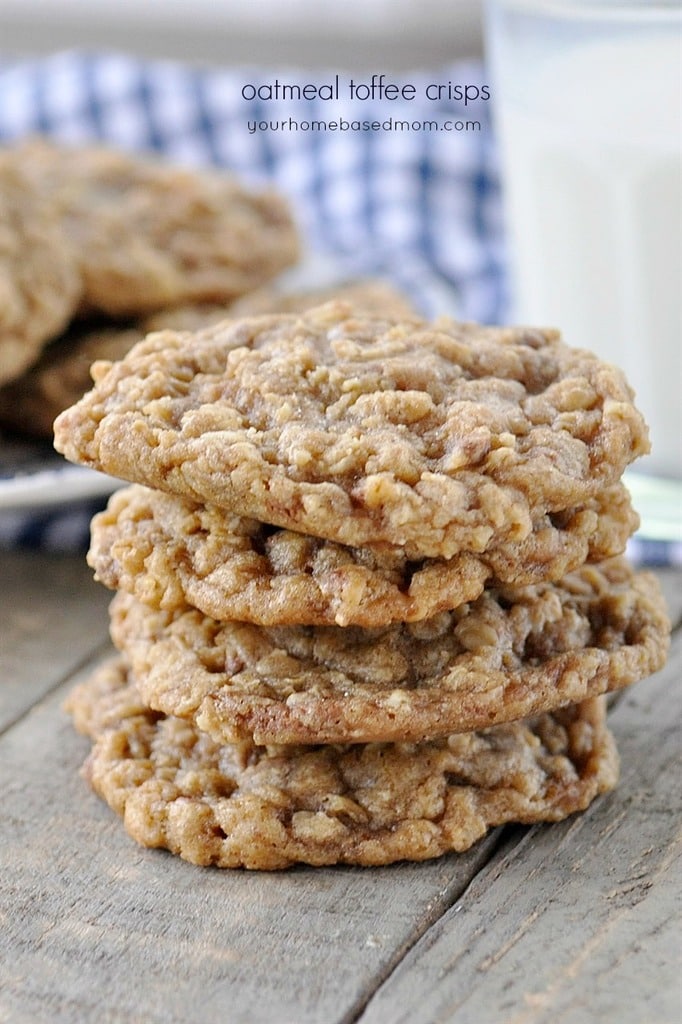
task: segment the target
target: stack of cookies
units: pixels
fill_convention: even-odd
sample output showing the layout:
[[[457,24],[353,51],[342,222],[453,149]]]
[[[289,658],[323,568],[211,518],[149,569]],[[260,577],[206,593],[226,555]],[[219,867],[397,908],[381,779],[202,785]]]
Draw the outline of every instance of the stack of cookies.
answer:
[[[93,389],[55,421],[56,447],[71,460],[131,481],[94,520],[89,561],[101,582],[117,591],[111,606],[111,635],[119,655],[73,692],[68,703],[77,727],[94,740],[85,774],[140,844],[166,848],[197,864],[272,869],[296,863],[374,865],[465,850],[494,825],[561,820],[616,784],[619,760],[607,725],[604,695],[655,672],[665,661],[669,624],[654,576],[633,571],[621,554],[637,522],[620,475],[647,448],[646,429],[620,371],[587,352],[567,347],[552,330],[497,328],[374,313],[333,301],[306,311],[229,319],[196,332],[169,330],[152,333],[119,362],[95,362]]]

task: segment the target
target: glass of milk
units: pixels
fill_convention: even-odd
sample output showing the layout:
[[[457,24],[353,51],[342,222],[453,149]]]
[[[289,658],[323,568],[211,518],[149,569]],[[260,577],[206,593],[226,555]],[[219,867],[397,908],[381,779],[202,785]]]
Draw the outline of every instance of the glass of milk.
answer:
[[[493,106],[501,149],[501,170],[507,222],[513,321],[558,326],[569,344],[591,349],[624,369],[650,427],[652,453],[634,465],[637,472],[682,481],[682,42],[682,4],[649,0],[487,0],[487,51]],[[680,484],[668,483],[668,490],[682,502]]]

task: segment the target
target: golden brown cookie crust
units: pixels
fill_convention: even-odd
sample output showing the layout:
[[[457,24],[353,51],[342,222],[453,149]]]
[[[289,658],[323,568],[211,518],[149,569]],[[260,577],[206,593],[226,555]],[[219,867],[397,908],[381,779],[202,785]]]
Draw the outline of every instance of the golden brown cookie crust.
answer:
[[[220,746],[188,722],[146,711],[122,661],[110,662],[71,695],[68,705],[78,727],[95,739],[84,773],[95,790],[123,819],[127,831],[140,845],[165,848],[196,864],[269,870],[287,867],[295,863],[380,865],[402,860],[421,860],[468,848],[491,827],[511,822],[557,821],[588,806],[597,795],[615,787],[618,773],[617,751],[607,728],[604,698],[529,720],[422,744],[378,744],[308,748]]]
[[[62,330],[77,308],[80,295],[80,279],[77,269],[75,253],[57,218],[48,198],[41,196],[24,173],[5,153],[0,153],[0,384],[18,377],[38,356],[44,345]]]
[[[134,155],[99,146],[69,147],[34,138],[7,151],[51,201],[78,253],[83,292],[80,311],[106,313],[116,317],[141,315],[184,302],[229,301],[255,289],[295,262],[299,253],[298,236],[286,201],[272,191],[255,192],[245,189],[232,178],[216,171],[182,169],[162,162],[149,155]]]
[[[266,627],[242,623],[220,623],[191,608],[173,613],[156,611],[120,591],[111,603],[111,635],[116,646],[129,659],[145,702],[163,713],[191,718],[219,742],[235,742],[252,737],[256,743],[331,743],[422,740],[523,718],[624,687],[658,670],[666,660],[670,625],[655,575],[634,572],[623,558],[596,566],[585,566],[555,583],[487,590],[474,602],[415,624],[397,624],[379,629],[304,626]]]
[[[130,481],[220,505],[241,515],[352,546],[386,543],[403,547],[408,558],[449,557],[461,552],[479,553],[508,541],[522,541],[531,531],[534,517],[583,504],[620,478],[624,466],[647,448],[646,429],[621,372],[588,353],[562,345],[554,332],[477,326],[452,322],[394,321],[355,316],[347,305],[331,303],[298,316],[282,314],[227,322],[190,336],[166,331],[148,336],[122,362],[94,364],[95,388],[55,421],[56,447],[68,458]]]
[[[200,504],[135,484],[112,495],[106,510],[93,517],[88,561],[97,579],[111,589],[123,589],[153,607],[173,611],[188,604],[217,620],[238,620],[266,625],[306,624],[375,627],[398,621],[418,621],[477,598],[492,577],[519,585],[559,578],[587,560],[597,561],[622,552],[637,523],[626,488],[616,484],[586,506],[554,518],[542,517],[526,541],[479,556],[464,553],[449,560],[409,561],[398,548],[355,549],[234,516],[216,506]]]

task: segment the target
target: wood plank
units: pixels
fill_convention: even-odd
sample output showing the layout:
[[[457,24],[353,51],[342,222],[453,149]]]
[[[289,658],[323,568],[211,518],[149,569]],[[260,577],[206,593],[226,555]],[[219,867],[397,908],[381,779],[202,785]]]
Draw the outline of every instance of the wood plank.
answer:
[[[138,848],[125,834],[119,819],[89,791],[77,771],[89,745],[74,734],[60,704],[69,688],[61,686],[0,739],[0,775],[3,797],[3,826],[0,838],[0,1020],[71,1024],[108,1021],[118,1024],[204,1024],[340,1022],[348,1020],[424,931],[450,906],[489,856],[499,834],[490,837],[469,854],[382,869],[299,869],[268,874],[196,868],[166,853]]]
[[[107,608],[112,594],[94,582],[83,555],[53,555],[26,551],[6,552],[0,554],[0,731],[8,726],[79,665],[107,640],[108,628]]]
[[[629,690],[612,715],[612,725],[622,758],[621,781],[615,793],[601,798],[583,815],[551,827],[516,830],[459,901],[423,937],[368,1004],[360,1024],[435,1024],[442,1021],[460,1024],[503,1021],[508,1024],[581,1024],[585,1021],[618,1021],[622,1024],[671,1024],[682,1019],[679,954],[680,830],[680,677],[682,673],[682,636],[678,630],[669,663],[663,671]]]

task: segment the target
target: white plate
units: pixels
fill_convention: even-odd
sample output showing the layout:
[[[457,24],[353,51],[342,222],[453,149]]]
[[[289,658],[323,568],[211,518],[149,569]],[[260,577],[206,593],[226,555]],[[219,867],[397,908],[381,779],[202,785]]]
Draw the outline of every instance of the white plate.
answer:
[[[0,510],[14,510],[51,507],[108,494],[121,485],[121,481],[96,471],[69,464],[46,443],[42,444],[15,440],[0,433]]]

